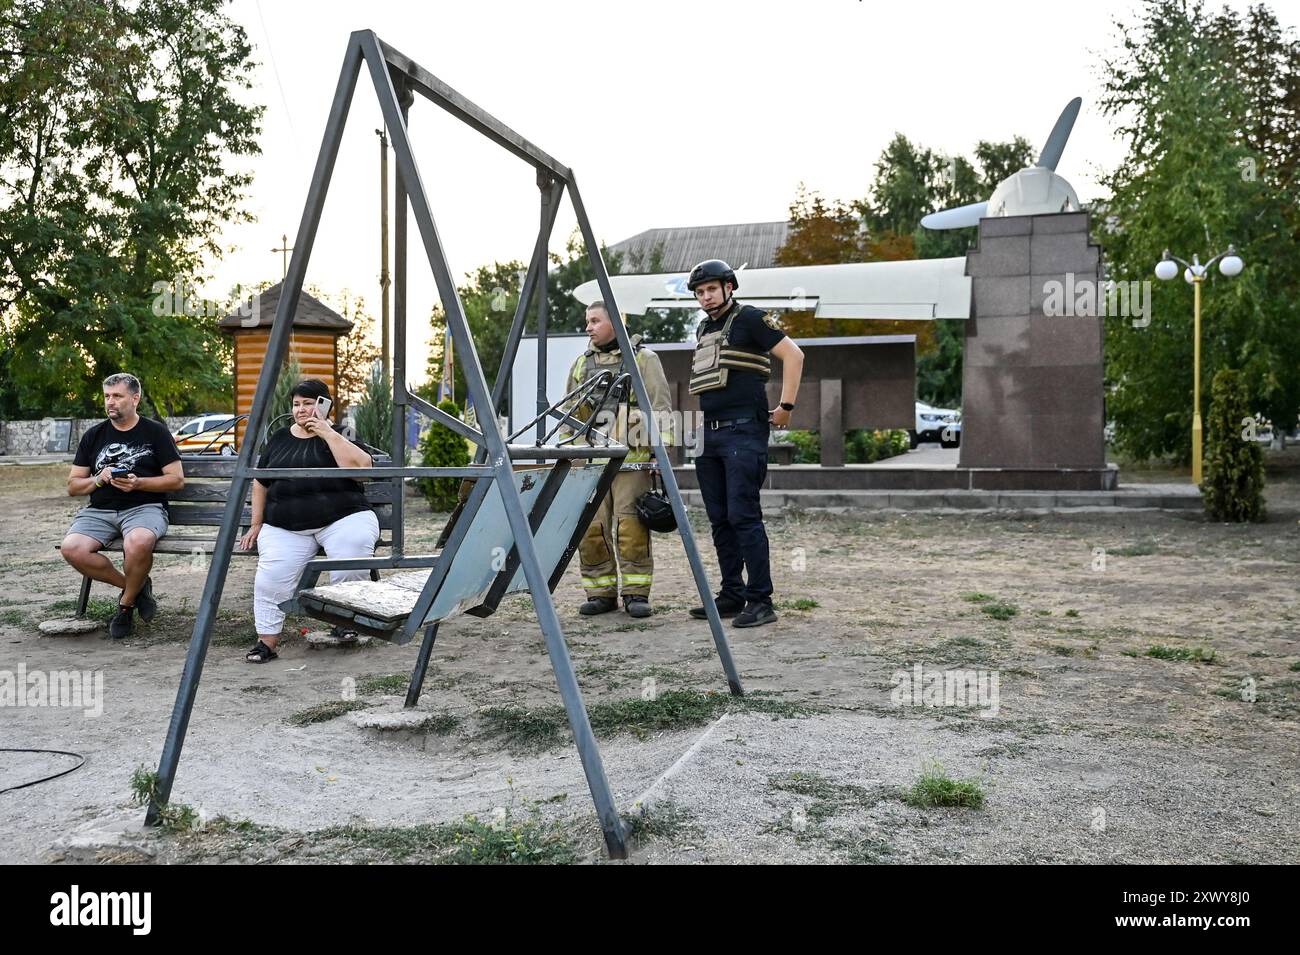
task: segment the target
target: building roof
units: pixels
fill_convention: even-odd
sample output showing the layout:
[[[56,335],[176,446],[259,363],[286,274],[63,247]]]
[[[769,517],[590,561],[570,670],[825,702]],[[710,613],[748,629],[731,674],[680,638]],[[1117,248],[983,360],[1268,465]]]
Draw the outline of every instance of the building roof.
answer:
[[[243,328],[267,328],[272,326],[280,298],[283,283],[277,283],[243,303],[240,308],[221,319],[218,324],[222,330],[235,330]],[[345,334],[352,329],[353,323],[305,291],[301,291],[293,323],[293,328],[316,328],[330,330]]]
[[[619,274],[647,274],[653,272],[685,272],[701,261],[712,258],[723,259],[733,267],[765,268],[774,267],[777,252],[784,244],[789,232],[789,222],[773,222],[651,229],[609,246],[610,253],[622,253]],[[653,262],[656,246],[660,249],[659,262]]]

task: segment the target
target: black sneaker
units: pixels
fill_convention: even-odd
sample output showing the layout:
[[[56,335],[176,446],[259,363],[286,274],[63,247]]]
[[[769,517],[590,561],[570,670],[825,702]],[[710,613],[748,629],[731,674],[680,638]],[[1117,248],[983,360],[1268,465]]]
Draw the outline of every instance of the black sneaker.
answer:
[[[629,616],[636,618],[644,618],[652,616],[653,611],[647,597],[639,595],[625,595],[623,598],[625,610]]]
[[[151,577],[147,577],[143,586],[136,598],[135,607],[143,621],[150,622],[157,613],[157,602],[153,594]]]
[[[599,596],[590,598],[577,609],[581,615],[591,616],[611,612],[617,608],[617,601],[614,597]]]
[[[743,601],[723,596],[718,596],[715,601],[719,614],[722,618],[729,618],[734,617],[744,609],[745,605]],[[702,606],[690,610],[689,615],[697,619],[707,619],[706,608]]]
[[[771,604],[750,602],[741,613],[735,616],[733,626],[738,628],[753,627],[776,622],[778,618]]]
[[[109,635],[114,639],[122,639],[130,636],[133,630],[133,620],[132,616],[134,607],[119,604],[117,611],[111,619],[109,625]]]

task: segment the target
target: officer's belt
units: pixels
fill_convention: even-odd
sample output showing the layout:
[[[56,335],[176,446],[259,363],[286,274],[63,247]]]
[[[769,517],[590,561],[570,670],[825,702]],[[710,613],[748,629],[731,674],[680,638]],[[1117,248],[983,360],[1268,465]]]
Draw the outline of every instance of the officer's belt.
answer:
[[[717,430],[722,427],[741,423],[762,420],[757,414],[752,416],[742,418],[715,420],[705,420],[704,427],[709,430]]]

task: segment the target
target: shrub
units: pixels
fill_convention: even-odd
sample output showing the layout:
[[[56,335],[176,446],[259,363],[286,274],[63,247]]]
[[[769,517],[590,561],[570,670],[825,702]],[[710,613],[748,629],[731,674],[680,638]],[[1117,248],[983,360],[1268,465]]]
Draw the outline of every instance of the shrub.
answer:
[[[1208,450],[1205,472],[1201,487],[1206,514],[1213,520],[1235,522],[1264,520],[1262,451],[1258,444],[1243,437],[1244,421],[1250,416],[1245,384],[1238,370],[1224,368],[1214,376],[1208,427]]]

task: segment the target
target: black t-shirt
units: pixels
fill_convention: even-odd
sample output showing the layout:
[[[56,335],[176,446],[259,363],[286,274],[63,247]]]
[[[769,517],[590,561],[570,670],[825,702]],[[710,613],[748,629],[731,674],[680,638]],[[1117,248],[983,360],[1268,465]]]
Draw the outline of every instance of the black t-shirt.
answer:
[[[347,478],[319,478],[259,480],[268,490],[264,516],[265,523],[283,529],[297,531],[324,527],[350,514],[369,509],[362,482]],[[257,464],[258,468],[335,468],[339,465],[325,440],[319,437],[299,438],[293,435],[290,428],[284,428],[272,434]]]
[[[767,420],[768,407],[764,380],[760,374],[731,368],[728,372],[728,382],[725,388],[699,393],[701,409],[706,420],[723,420],[752,417]],[[728,336],[730,347],[761,354],[768,352],[786,336],[775,320],[761,309],[741,304]],[[699,329],[700,336],[721,330],[725,324],[726,316],[716,320],[707,320]]]
[[[127,467],[140,478],[161,476],[165,465],[181,459],[174,440],[166,426],[156,420],[140,417],[130,430],[120,430],[108,419],[90,428],[81,438],[73,463],[77,466],[89,468],[92,476],[98,476],[105,467]],[[166,504],[166,493],[140,490],[124,492],[106,484],[90,493],[90,506],[103,509],[122,510],[150,503]]]

